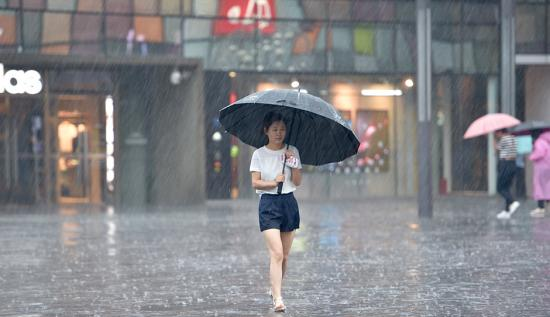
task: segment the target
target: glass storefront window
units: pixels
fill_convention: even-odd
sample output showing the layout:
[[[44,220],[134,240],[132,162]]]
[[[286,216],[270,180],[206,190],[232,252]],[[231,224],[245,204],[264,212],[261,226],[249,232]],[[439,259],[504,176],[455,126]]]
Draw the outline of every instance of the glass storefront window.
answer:
[[[352,19],[352,0],[333,0],[328,2],[328,12],[327,10],[329,20],[343,21]]]
[[[416,54],[416,29],[405,25],[397,27],[396,32],[396,46],[395,48],[396,68],[398,72],[406,72],[413,73],[416,69],[416,62],[415,58]]]
[[[325,67],[326,30],[323,24],[319,22],[305,23],[281,22],[279,23],[274,23],[274,33],[259,36],[258,47],[258,70],[270,70],[295,72],[306,71],[323,71]]]
[[[132,9],[131,2],[130,0],[105,0],[106,2],[106,11],[110,13],[132,13]]]
[[[22,2],[23,8],[28,9],[45,9],[45,0],[22,0]],[[11,0],[11,3],[20,2],[16,0],[15,0]]]
[[[204,58],[206,68],[209,65],[207,57],[210,50],[211,42],[211,38],[212,20],[204,19],[184,19],[184,42],[183,46],[184,52],[184,57],[195,58]]]
[[[15,11],[7,10],[0,10],[0,27],[3,31],[0,37],[0,45],[5,46],[3,45],[9,46],[16,45],[17,41],[16,24],[16,20]]]
[[[301,3],[304,1],[292,0],[275,0],[269,3],[274,3],[276,8],[274,16],[275,18],[296,19],[302,19],[306,17],[309,18],[307,15],[306,6]],[[326,5],[317,2],[318,7],[323,7]]]
[[[499,68],[500,52],[500,37],[499,28],[496,26],[481,26],[464,27],[464,55],[463,60],[465,73],[497,73]],[[471,45],[471,51],[467,51],[469,45]]]
[[[179,0],[161,0],[160,5],[160,10],[161,14],[168,14],[166,15],[175,14],[179,14],[181,11],[181,4]]]
[[[43,19],[42,52],[52,54],[68,54],[69,50],[71,23],[71,15],[62,13],[45,13]]]
[[[218,14],[218,1],[193,0],[193,5],[194,15],[199,16],[210,16],[210,17],[219,15]],[[229,0],[219,0],[219,2],[224,2]]]
[[[320,3],[319,1],[315,0],[302,0],[303,16],[306,19],[313,19],[324,20],[326,19],[328,14],[327,13],[328,7],[326,2],[324,3]]]
[[[132,18],[128,16],[116,15],[107,15],[105,21],[106,37],[109,39],[127,39],[128,33],[132,28]]]
[[[42,114],[43,100],[41,95],[31,96],[13,96],[1,95],[0,101],[0,203],[36,203],[41,202],[45,199],[44,180],[44,139]]]
[[[103,1],[91,0],[78,0],[78,11],[89,12],[101,12],[103,9]]]
[[[164,41],[168,43],[179,44],[177,45],[181,44],[182,40],[182,35],[181,31],[182,27],[182,19],[173,17],[166,17],[168,18],[164,18],[164,30],[165,30],[164,34],[165,36]]]
[[[396,6],[396,22],[407,23],[415,23],[416,21],[416,15],[411,13],[416,11],[416,1],[412,0],[409,1],[399,1],[399,2]],[[433,6],[434,2],[432,2],[432,12],[434,11]],[[413,30],[416,26],[412,26]],[[432,16],[432,22],[433,20],[433,14]]]
[[[241,0],[200,1],[196,0],[164,0],[156,1],[134,0],[72,0],[68,1],[13,0],[4,2],[6,7],[11,4],[36,11],[0,11],[0,26],[4,31],[0,41],[3,50],[37,51],[48,54],[173,55],[202,59],[207,70],[243,70],[292,72],[383,73],[410,72],[415,70],[415,2],[411,0],[326,0],[282,0],[261,2],[263,7],[247,13]],[[466,72],[470,73],[494,71],[495,44],[498,46],[499,1],[480,2],[432,1],[434,61],[436,71]],[[517,37],[519,53],[545,52],[547,32],[534,31],[545,27],[548,8],[532,2],[519,2],[517,6]],[[264,19],[256,20],[243,18],[248,14],[255,18],[258,11]],[[219,18],[228,14],[230,9],[233,19]],[[52,12],[47,10],[74,11],[70,13]],[[197,19],[183,15],[199,15]]]
[[[25,51],[38,51],[40,47],[41,38],[40,37],[41,33],[42,21],[42,14],[38,12],[23,12],[23,46]]]
[[[104,127],[104,115],[102,111],[104,96],[96,95],[85,95],[63,94],[51,96],[51,109],[55,124],[50,126],[52,139],[51,146],[54,154],[55,185],[56,201],[60,203],[100,203],[103,199],[103,194],[105,190],[105,156]]]
[[[157,14],[159,10],[158,9],[158,3],[157,1],[145,0],[134,0],[134,12],[136,13],[151,14]]]
[[[51,71],[48,72],[49,102],[49,111],[46,115],[50,118],[46,127],[49,136],[50,166],[51,175],[50,184],[51,200],[58,203],[101,203],[107,194],[106,170],[105,105],[106,96],[115,89],[111,73],[102,71],[64,70]]]
[[[451,1],[448,0],[444,1],[432,1],[431,4],[432,15],[431,18],[433,23],[449,23],[451,24],[456,23],[460,23],[461,19],[461,3],[457,1]],[[434,30],[437,28],[433,28]],[[415,16],[414,14],[411,15]]]
[[[330,37],[329,51],[330,49],[328,68],[329,71],[367,72],[395,72],[397,55],[395,53],[396,33],[394,28],[385,24],[334,24],[331,30]],[[408,42],[402,42],[400,47],[405,47],[409,46]],[[400,33],[402,40],[406,41],[405,37],[406,33]]]
[[[48,0],[48,9],[51,10],[69,11],[73,11],[75,10],[76,0]]]
[[[353,51],[353,42],[352,29],[346,25],[335,25],[329,30],[331,43],[328,45],[330,50],[328,65],[330,71],[353,71],[354,65],[354,61],[352,53]]]
[[[464,22],[467,24],[492,24],[497,25],[500,19],[500,1],[491,0],[493,1],[485,1],[488,3],[477,3],[463,2],[463,12]]]
[[[193,13],[193,0],[182,0],[182,13],[186,15],[189,15]]]
[[[544,32],[536,31],[539,30],[548,30],[549,28],[545,26],[548,19],[548,8],[547,4],[543,4],[526,3],[516,5],[516,23],[515,27],[516,35],[516,47],[517,53],[524,54],[537,54],[546,53],[547,39],[548,31]]]
[[[100,15],[96,14],[73,14],[72,33],[72,39],[78,42],[88,41],[89,42],[96,42],[100,40],[100,33],[102,20]]]
[[[400,6],[401,4],[390,0],[380,1],[357,1],[353,3],[352,12],[351,16],[354,20],[361,21],[370,21],[375,22],[392,21],[396,19],[396,6]]]
[[[356,134],[360,141],[360,145],[357,156],[352,160],[355,165],[353,169],[359,168],[359,171],[366,173],[377,173],[388,172],[389,168],[390,155],[389,140],[389,128],[390,130],[388,111],[380,110],[359,110],[356,115],[355,130]]]
[[[142,41],[150,43],[158,43],[163,41],[163,25],[161,17],[149,16],[135,16],[134,21],[136,36],[139,42],[141,37],[143,37]]]

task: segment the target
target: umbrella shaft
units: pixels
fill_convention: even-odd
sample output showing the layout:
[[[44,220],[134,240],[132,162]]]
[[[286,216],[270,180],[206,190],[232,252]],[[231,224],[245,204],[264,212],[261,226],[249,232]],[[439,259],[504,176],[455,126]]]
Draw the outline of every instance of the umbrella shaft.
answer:
[[[282,173],[284,176],[286,164],[286,151],[284,154],[283,164]],[[280,194],[282,193],[283,182],[279,182],[278,184],[278,188],[277,193]],[[290,149],[289,148],[289,144],[287,144],[286,150]]]

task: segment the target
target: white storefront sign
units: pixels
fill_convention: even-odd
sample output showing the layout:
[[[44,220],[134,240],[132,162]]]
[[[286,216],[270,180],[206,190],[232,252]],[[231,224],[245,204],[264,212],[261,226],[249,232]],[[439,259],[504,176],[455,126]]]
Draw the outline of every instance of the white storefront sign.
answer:
[[[5,71],[4,66],[1,62],[0,65],[0,93],[6,92],[9,94],[37,94],[41,92],[43,86],[40,73],[34,70],[9,70]]]

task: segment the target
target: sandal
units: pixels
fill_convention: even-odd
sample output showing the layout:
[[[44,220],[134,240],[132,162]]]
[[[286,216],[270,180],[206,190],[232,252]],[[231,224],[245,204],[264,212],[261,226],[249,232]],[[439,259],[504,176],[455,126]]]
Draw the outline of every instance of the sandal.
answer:
[[[285,312],[286,308],[286,307],[284,304],[282,297],[278,297],[273,300],[274,310],[274,312]]]

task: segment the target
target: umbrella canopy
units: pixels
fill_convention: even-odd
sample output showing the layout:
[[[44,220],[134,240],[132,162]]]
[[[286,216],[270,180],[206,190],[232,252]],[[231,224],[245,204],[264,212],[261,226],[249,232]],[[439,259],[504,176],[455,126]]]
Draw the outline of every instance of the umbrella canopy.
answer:
[[[334,107],[320,98],[295,90],[280,89],[254,93],[220,110],[220,122],[228,132],[236,136],[245,143],[258,148],[267,144],[267,140],[263,130],[263,119],[268,112],[279,112],[285,119],[287,127],[286,143],[294,146],[299,150],[302,164],[321,165],[333,162],[339,162],[357,153],[359,142],[357,138],[346,121],[342,119]]]
[[[520,124],[516,126],[509,130],[513,133],[512,134],[518,135],[523,134],[530,134],[535,131],[538,130],[545,130],[550,129],[550,124],[549,122],[541,121],[528,121],[530,122],[525,122]]]
[[[521,123],[519,120],[507,114],[499,113],[492,113],[483,116],[475,120],[468,128],[464,135],[464,139],[467,139],[479,136],[488,134],[502,129],[509,128],[513,127]]]

